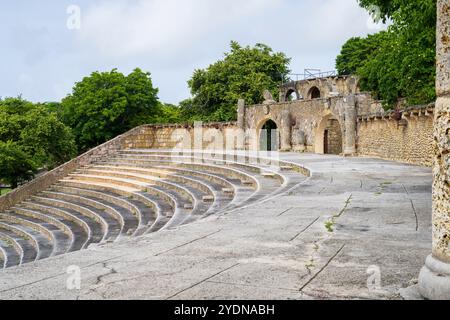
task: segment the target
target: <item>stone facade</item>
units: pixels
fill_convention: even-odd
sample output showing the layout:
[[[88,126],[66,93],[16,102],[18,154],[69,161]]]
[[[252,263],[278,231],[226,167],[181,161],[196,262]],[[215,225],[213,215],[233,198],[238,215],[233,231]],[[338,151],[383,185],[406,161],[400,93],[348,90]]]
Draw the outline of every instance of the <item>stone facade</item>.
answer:
[[[380,102],[373,99],[370,94],[360,92],[357,85],[358,81],[355,77],[332,77],[321,79],[306,80],[285,85],[280,91],[281,102],[267,102],[263,104],[243,107],[240,101],[238,116],[239,122],[245,131],[253,133],[246,139],[246,147],[250,149],[259,146],[264,137],[261,129],[267,121],[272,120],[277,124],[280,139],[279,150],[286,151],[308,152],[321,154],[326,153],[334,154],[367,156],[426,166],[432,166],[433,124],[433,115],[434,105],[414,107],[401,110],[398,114],[385,112]],[[295,92],[307,92],[312,87],[317,88],[321,91],[320,98],[308,99],[303,98],[289,101],[283,98],[295,89]]]
[[[295,100],[310,100],[316,98],[320,98],[341,95],[359,94],[358,78],[353,76],[336,76],[334,77],[319,78],[313,79],[309,79],[288,83],[283,86],[280,91],[279,100],[281,102],[288,102],[293,94]],[[320,96],[313,96],[316,91]]]
[[[231,122],[229,123],[211,123],[200,125],[191,126],[185,125],[152,125],[142,126],[124,139],[122,147],[126,149],[187,149],[230,150],[243,149],[244,144],[242,131],[238,129],[237,123]]]

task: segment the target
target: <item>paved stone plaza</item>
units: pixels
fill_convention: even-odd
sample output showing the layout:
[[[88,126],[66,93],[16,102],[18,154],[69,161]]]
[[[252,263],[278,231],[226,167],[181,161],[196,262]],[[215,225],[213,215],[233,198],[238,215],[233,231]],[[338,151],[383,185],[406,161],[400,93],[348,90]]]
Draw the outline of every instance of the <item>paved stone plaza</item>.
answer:
[[[327,155],[284,153],[282,159],[298,163],[311,170],[313,177],[304,179],[293,189],[263,203],[216,215],[185,225],[134,238],[123,238],[118,242],[92,246],[88,249],[35,262],[4,270],[0,277],[0,299],[400,299],[399,290],[414,284],[431,248],[431,192],[432,178],[431,169],[369,158],[349,158]],[[67,273],[68,266],[79,266],[81,270],[81,290],[68,290],[67,283],[72,275]]]

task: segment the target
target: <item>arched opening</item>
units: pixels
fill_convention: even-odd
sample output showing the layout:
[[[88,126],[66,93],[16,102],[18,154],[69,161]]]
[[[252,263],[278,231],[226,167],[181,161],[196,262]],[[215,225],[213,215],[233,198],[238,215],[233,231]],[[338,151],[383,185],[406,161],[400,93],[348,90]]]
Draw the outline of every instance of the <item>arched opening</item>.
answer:
[[[321,98],[321,94],[320,89],[315,86],[313,87],[309,90],[308,95],[309,99],[317,99]]]
[[[285,101],[294,101],[298,99],[298,97],[294,89],[289,89],[291,90],[288,90],[285,97]]]
[[[269,119],[269,120],[265,122],[261,129],[260,136],[260,150],[265,151],[278,151],[279,147],[278,136],[278,127],[277,125],[274,121]]]
[[[316,132],[315,145],[315,149],[316,153],[321,154],[331,154],[338,155],[343,153],[343,137],[340,123],[338,119],[332,115],[329,115],[323,118]]]

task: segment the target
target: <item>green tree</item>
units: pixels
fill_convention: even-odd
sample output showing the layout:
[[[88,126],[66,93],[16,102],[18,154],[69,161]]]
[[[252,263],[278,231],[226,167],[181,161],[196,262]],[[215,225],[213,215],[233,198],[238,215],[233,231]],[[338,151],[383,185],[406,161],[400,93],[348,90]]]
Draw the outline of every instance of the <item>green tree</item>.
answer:
[[[136,69],[126,77],[115,69],[110,72],[95,72],[74,85],[72,94],[62,100],[63,116],[64,122],[71,127],[75,135],[78,147],[83,151],[98,145],[137,126],[142,124],[155,122],[160,112],[157,94],[159,89],[154,88],[149,74]]]
[[[41,167],[53,168],[68,161],[76,156],[77,150],[75,143],[74,137],[70,129],[59,120],[57,114],[52,112],[50,114],[44,106],[39,105],[26,114],[26,119],[27,125],[23,127],[20,136],[20,142],[24,150],[33,157],[33,161]]]
[[[364,39],[352,38],[344,45],[341,52],[336,61],[336,66],[339,73],[355,73],[361,77],[361,90],[371,91],[375,97],[384,101],[386,108],[393,108],[400,98],[405,98],[409,105],[429,103],[435,99],[435,50],[436,0],[394,0],[390,1],[378,0],[360,0],[360,5],[372,11],[377,5],[384,21],[391,20],[391,24],[386,31],[371,35]]]
[[[36,167],[30,156],[16,143],[11,141],[6,142],[0,141],[0,181],[9,184],[12,188],[16,188],[19,184],[32,179],[36,170]]]
[[[276,95],[281,82],[289,72],[288,66],[290,61],[283,53],[274,53],[271,48],[263,44],[257,44],[253,47],[242,47],[236,42],[231,42],[231,52],[225,54],[225,58],[211,65],[206,69],[196,70],[188,83],[193,98],[180,102],[183,118],[191,120],[220,121],[228,121],[236,119],[236,105],[239,98],[245,99],[248,104],[261,103],[263,89],[268,89]]]
[[[382,32],[367,36],[366,38],[356,37],[349,39],[343,46],[340,54],[336,59],[336,69],[340,75],[347,75],[356,74],[359,68],[363,67],[372,56],[381,46],[385,44],[389,37],[388,32]]]
[[[10,141],[19,146],[21,151],[25,152],[32,160],[35,165],[40,168],[52,168],[69,160],[76,155],[76,150],[75,141],[70,129],[62,123],[54,112],[50,112],[44,105],[31,103],[20,98],[8,98],[4,100],[0,100],[0,141],[5,143]]]
[[[171,124],[178,123],[182,121],[181,114],[181,108],[172,104],[165,104],[161,103],[159,106],[159,110],[158,115],[154,120],[155,123],[164,124]]]

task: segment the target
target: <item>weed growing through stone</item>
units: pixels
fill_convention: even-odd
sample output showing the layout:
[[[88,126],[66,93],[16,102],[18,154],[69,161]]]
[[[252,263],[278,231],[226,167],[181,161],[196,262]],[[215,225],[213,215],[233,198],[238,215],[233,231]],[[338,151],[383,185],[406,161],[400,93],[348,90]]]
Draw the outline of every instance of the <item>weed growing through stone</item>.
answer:
[[[334,226],[335,224],[333,220],[331,219],[325,222],[325,228],[326,228],[328,232],[333,233],[334,231]]]

